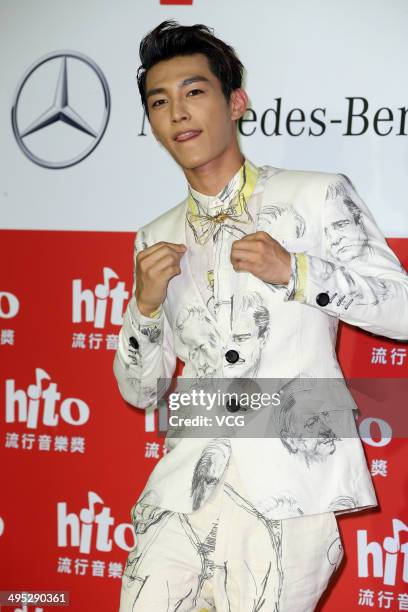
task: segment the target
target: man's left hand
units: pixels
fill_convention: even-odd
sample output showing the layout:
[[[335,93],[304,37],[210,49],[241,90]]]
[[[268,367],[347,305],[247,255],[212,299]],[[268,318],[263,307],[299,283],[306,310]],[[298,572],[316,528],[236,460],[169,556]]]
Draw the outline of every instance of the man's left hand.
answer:
[[[291,260],[290,253],[277,241],[266,232],[262,231],[258,231],[233,242],[232,245],[230,259],[235,271],[245,271],[250,272],[260,279],[268,283],[283,285],[289,283],[291,272]]]

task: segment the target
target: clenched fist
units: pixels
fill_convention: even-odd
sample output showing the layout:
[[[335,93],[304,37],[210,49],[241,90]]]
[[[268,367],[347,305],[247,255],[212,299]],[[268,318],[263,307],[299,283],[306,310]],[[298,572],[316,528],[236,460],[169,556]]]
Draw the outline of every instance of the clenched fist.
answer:
[[[262,231],[258,231],[233,242],[230,257],[234,270],[250,272],[260,279],[269,283],[283,285],[289,283],[291,272],[291,260],[290,253],[277,241],[266,232]]]
[[[162,304],[166,296],[168,284],[170,279],[181,272],[180,265],[180,260],[187,249],[186,245],[161,241],[149,247],[148,247],[136,254],[136,288],[135,295],[139,311],[144,315],[148,316]]]

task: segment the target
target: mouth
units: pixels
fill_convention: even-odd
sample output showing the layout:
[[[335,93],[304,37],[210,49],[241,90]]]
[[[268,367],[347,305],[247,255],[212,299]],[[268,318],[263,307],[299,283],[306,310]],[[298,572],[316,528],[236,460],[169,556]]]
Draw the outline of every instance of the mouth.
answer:
[[[245,363],[245,360],[241,358],[239,358],[236,362],[232,363],[228,363],[223,366],[229,368],[233,367],[232,368],[242,364]]]
[[[343,253],[349,251],[349,250],[355,248],[359,248],[361,245],[359,243],[355,242],[353,243],[349,243],[337,249],[338,254],[339,253]]]
[[[197,138],[201,133],[201,131],[191,130],[192,131],[187,131],[179,135],[175,138],[175,142],[184,142]]]

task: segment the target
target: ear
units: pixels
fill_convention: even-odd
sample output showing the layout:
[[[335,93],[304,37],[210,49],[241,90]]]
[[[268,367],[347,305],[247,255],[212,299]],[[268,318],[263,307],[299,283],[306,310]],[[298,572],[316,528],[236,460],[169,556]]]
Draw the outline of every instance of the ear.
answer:
[[[249,99],[247,94],[245,90],[241,88],[232,91],[231,96],[230,103],[231,119],[236,120],[243,116],[247,109]]]

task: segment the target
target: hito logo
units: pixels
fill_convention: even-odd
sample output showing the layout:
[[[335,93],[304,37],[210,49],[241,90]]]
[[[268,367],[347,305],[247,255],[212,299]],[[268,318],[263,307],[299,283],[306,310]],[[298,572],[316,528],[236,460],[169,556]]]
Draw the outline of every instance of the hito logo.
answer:
[[[57,502],[58,542],[58,547],[78,547],[81,554],[89,554],[93,546],[97,551],[110,552],[114,541],[117,546],[123,550],[130,551],[136,544],[134,529],[131,523],[120,523],[112,530],[115,521],[111,514],[111,509],[104,505],[103,499],[93,491],[88,491],[88,507],[80,510],[79,515],[67,512],[67,502]],[[102,504],[101,508],[96,511],[96,504]],[[130,539],[130,545],[126,542]]]
[[[8,292],[0,291],[0,318],[10,319],[17,315],[19,310],[19,301],[17,297],[13,294]]]
[[[72,285],[72,319],[73,323],[94,322],[94,328],[104,328],[106,323],[108,312],[110,313],[110,323],[114,325],[123,325],[123,313],[125,302],[128,299],[129,295],[125,288],[125,283],[118,280],[118,276],[111,268],[103,267],[103,284],[97,284],[93,290],[82,287],[82,279],[74,279]],[[114,279],[118,281],[112,289],[109,282]]]
[[[383,584],[395,586],[397,577],[401,575],[403,581],[408,583],[408,542],[401,544],[400,533],[408,533],[408,526],[398,519],[393,519],[392,523],[393,529],[393,536],[384,538],[382,545],[376,541],[368,542],[367,535],[367,530],[357,530],[357,537],[358,559],[358,577],[366,578],[371,575],[375,578],[383,578]],[[370,575],[368,559],[371,555],[372,561],[372,572]]]
[[[387,445],[391,442],[393,433],[392,429],[388,422],[380,418],[373,418],[369,417],[362,420],[359,425],[359,434],[363,442],[374,447],[382,447]],[[377,429],[377,436],[379,433],[379,440],[374,439],[375,429]]]
[[[41,368],[36,368],[36,383],[28,386],[27,391],[16,388],[15,380],[11,379],[6,380],[6,423],[26,422],[28,428],[36,429],[41,419],[41,424],[48,426],[57,426],[60,418],[69,425],[79,426],[84,424],[89,420],[90,409],[84,401],[78,398],[65,398],[60,404],[61,396],[57,383],[51,381],[44,390],[42,382],[51,380],[49,374]]]

